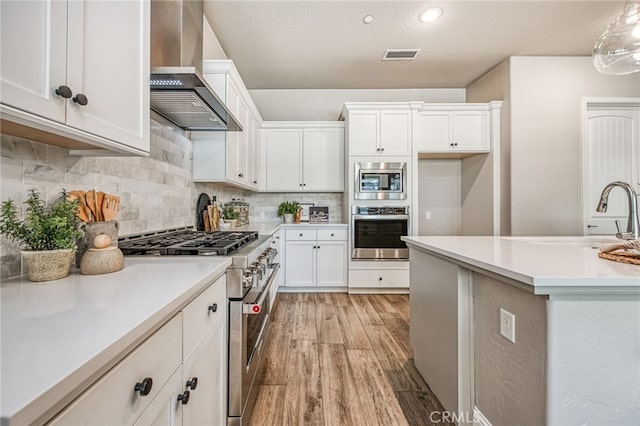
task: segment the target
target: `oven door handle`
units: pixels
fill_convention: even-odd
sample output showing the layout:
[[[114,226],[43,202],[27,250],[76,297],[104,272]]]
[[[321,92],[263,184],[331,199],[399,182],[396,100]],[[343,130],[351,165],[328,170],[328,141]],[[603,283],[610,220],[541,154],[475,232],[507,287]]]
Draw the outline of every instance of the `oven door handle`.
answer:
[[[409,219],[409,215],[402,214],[400,215],[352,215],[352,219],[357,220],[385,220],[394,219],[403,220],[407,220]]]
[[[278,262],[273,264],[273,270],[270,277],[261,294],[257,301],[253,303],[243,303],[243,314],[260,314],[262,311],[262,307],[264,303],[270,292],[270,288],[275,280],[276,274],[281,266]]]

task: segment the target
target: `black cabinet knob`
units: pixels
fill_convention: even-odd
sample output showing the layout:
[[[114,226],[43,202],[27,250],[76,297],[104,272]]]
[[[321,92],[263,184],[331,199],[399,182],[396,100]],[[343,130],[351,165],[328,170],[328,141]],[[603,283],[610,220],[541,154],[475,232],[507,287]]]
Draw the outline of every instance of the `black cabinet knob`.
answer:
[[[86,96],[83,94],[78,94],[72,98],[73,102],[74,102],[82,106],[84,106],[88,104],[88,100]]]
[[[379,281],[382,281],[384,279],[381,277],[379,277]]]
[[[304,235],[301,233],[298,235],[301,237]]]
[[[141,382],[136,383],[134,389],[135,392],[139,392],[141,396],[145,396],[149,394],[152,388],[153,381],[152,378],[148,377]]]
[[[303,183],[303,186],[306,186],[306,183]]]
[[[187,405],[190,398],[190,392],[189,390],[185,390],[185,392],[181,394],[178,394],[178,398],[177,396],[178,401],[180,401],[182,405]]]
[[[68,99],[72,97],[72,93],[71,89],[68,86],[62,85],[55,89],[55,94],[56,94],[66,99]]]
[[[192,379],[187,381],[186,383],[186,387],[192,389],[190,390],[195,390],[197,387],[198,382],[198,378],[197,377],[193,377]]]
[[[217,312],[217,303],[214,303],[208,306],[208,311],[210,311],[214,313]]]
[[[253,184],[257,184],[258,182],[254,180],[253,183]]]
[[[238,177],[243,178],[244,176],[241,172],[240,174],[239,172]]]
[[[381,148],[382,153],[384,150],[384,148]]]
[[[332,232],[331,237],[334,237],[334,234]]]

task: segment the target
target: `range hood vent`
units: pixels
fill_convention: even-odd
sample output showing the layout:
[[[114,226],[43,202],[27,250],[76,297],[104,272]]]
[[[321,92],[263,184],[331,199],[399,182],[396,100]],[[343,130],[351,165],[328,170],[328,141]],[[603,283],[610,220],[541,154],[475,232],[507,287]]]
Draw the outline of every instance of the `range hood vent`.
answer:
[[[200,73],[202,67],[203,5],[202,0],[153,0],[151,4],[151,58],[150,97],[151,109],[181,128],[193,131],[210,131],[214,130],[241,131],[242,126],[202,77]]]
[[[207,84],[194,67],[164,67],[166,68],[153,68],[150,80],[151,90],[150,96],[151,100],[151,109],[185,130],[198,131],[214,131],[218,130],[241,131],[241,126]]]

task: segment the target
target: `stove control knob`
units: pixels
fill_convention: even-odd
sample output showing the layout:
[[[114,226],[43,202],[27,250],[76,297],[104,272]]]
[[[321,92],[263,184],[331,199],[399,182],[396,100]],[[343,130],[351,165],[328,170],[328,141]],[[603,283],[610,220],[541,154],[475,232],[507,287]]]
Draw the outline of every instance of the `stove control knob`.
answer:
[[[253,274],[245,272],[243,275],[242,280],[242,287],[246,289],[247,288],[251,288],[253,285]]]

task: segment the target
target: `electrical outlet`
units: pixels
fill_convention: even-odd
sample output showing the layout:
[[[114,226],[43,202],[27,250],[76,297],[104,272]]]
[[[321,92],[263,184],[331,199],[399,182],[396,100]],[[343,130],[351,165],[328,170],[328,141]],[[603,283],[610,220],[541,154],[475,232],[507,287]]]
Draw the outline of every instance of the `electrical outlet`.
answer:
[[[515,315],[501,308],[500,309],[500,334],[508,340],[515,343]]]
[[[431,218],[431,213],[432,212],[428,211],[426,212],[425,213],[425,218],[426,220],[430,220],[432,217]]]

